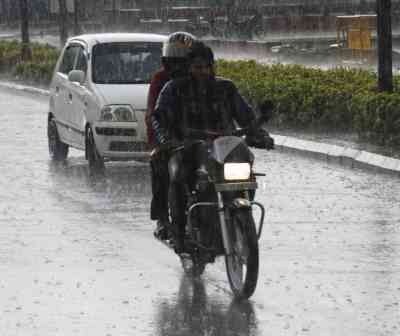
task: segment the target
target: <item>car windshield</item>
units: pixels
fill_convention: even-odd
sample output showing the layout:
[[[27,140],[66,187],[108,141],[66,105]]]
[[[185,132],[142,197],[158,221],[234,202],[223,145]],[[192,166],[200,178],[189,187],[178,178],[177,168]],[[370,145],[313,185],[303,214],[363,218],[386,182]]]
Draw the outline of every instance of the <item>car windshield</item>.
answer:
[[[92,63],[93,73],[93,82],[99,84],[145,84],[149,83],[153,73],[159,69],[161,64],[160,60],[162,47],[162,43],[123,42],[125,43],[105,43],[96,45],[93,49],[93,59]]]

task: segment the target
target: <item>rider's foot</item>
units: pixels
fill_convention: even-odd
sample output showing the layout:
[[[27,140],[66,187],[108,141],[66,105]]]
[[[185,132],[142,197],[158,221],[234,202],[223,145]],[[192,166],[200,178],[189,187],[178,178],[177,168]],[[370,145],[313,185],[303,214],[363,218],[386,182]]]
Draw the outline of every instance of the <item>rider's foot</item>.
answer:
[[[184,243],[183,239],[179,239],[179,238],[174,241],[174,249],[176,254],[181,255],[179,254],[184,254],[186,252],[185,249]]]
[[[181,258],[182,265],[185,270],[189,270],[193,268],[193,261],[191,255],[188,253],[184,252],[179,254],[180,260]]]
[[[154,236],[159,239],[161,240],[165,240],[169,238],[168,230],[167,227],[167,223],[163,220],[158,220],[157,223],[157,227],[154,232]]]

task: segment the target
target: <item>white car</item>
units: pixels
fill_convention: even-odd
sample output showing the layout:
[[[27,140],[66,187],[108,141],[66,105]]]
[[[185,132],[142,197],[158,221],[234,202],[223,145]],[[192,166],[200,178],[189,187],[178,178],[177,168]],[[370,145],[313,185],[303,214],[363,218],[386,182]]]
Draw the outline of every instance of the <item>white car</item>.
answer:
[[[50,97],[48,119],[48,130],[49,152],[52,159],[63,160],[67,158],[69,146],[83,150],[91,168],[104,168],[104,160],[142,160],[148,158],[149,154],[146,135],[145,116],[149,83],[153,74],[159,69],[163,43],[166,39],[164,35],[149,34],[113,33],[111,34],[92,34],[77,36],[69,39],[64,48],[56,65],[50,89]]]

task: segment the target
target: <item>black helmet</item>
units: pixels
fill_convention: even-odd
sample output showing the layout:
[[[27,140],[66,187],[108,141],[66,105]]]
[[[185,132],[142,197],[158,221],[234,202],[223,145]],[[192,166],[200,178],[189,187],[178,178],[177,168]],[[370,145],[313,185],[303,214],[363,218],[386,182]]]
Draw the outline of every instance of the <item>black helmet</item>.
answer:
[[[187,59],[189,64],[196,58],[200,58],[206,61],[209,65],[213,65],[214,63],[214,56],[213,52],[211,48],[200,41],[195,41],[189,51],[187,55]]]

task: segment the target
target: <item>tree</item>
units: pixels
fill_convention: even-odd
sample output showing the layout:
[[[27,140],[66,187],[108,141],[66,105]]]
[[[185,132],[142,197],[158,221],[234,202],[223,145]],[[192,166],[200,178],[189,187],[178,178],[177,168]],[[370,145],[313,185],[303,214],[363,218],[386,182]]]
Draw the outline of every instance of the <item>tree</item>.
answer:
[[[79,0],[74,0],[74,34],[77,35],[81,33],[81,31],[79,23],[79,15],[80,11]]]
[[[66,0],[59,0],[59,15],[60,35],[60,40],[61,46],[64,46],[68,38],[68,12]]]
[[[22,45],[21,54],[22,60],[30,60],[32,56],[31,47],[30,49],[29,27],[29,20],[28,1],[26,0],[19,0],[20,11],[21,27],[21,33]]]
[[[7,7],[8,7],[6,3],[6,0],[0,0],[0,9],[1,21],[3,21],[8,22],[7,13],[8,12]]]
[[[112,21],[114,28],[117,22],[117,5],[116,0],[112,0]]]
[[[6,24],[9,26],[11,25],[13,9],[15,5],[16,4],[11,3],[10,0],[1,0],[1,12]],[[19,4],[18,5],[19,7]]]
[[[391,0],[377,0],[377,24],[378,46],[378,83],[379,91],[392,92],[393,90],[392,56],[392,39],[391,16]]]

